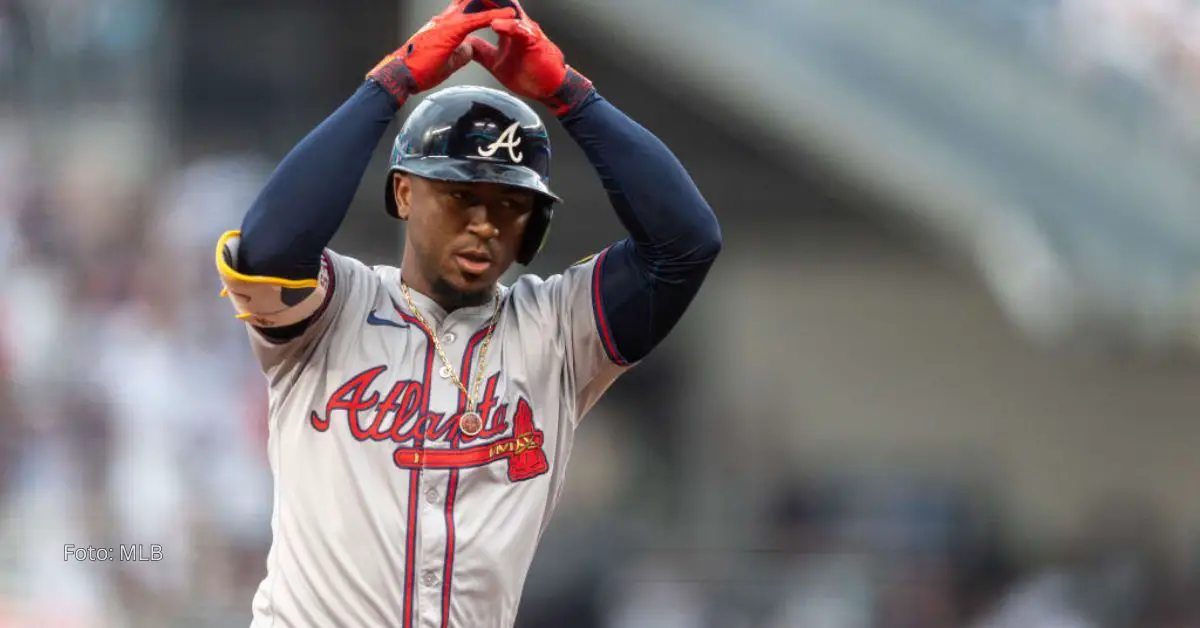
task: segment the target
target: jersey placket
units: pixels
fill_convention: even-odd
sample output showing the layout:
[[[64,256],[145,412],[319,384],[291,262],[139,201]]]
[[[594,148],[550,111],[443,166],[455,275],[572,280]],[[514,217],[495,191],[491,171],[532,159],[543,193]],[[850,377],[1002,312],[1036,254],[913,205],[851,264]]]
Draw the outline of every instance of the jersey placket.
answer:
[[[424,628],[433,628],[441,625],[441,598],[446,540],[446,527],[444,519],[446,472],[440,470],[420,469],[422,491],[418,508],[418,554],[414,563],[417,567],[416,580],[416,621],[412,625]],[[427,449],[442,448],[439,443]]]
[[[441,628],[449,625],[443,609],[443,597],[448,594],[446,578],[452,576],[447,572],[454,558],[449,555],[449,537],[453,533],[452,508],[453,498],[451,482],[457,474],[443,469],[421,468],[420,473],[421,495],[419,509],[418,536],[420,540],[416,565],[420,565],[416,575],[418,607],[416,626],[423,628]],[[439,359],[438,367],[430,381],[430,397],[428,431],[444,433],[443,437],[425,441],[424,448],[428,450],[451,448],[454,431],[449,422],[455,420],[463,395]],[[457,370],[467,361],[463,353],[466,347],[462,326],[451,316],[444,321],[438,339],[447,358]],[[470,387],[469,374],[456,370],[464,385]]]

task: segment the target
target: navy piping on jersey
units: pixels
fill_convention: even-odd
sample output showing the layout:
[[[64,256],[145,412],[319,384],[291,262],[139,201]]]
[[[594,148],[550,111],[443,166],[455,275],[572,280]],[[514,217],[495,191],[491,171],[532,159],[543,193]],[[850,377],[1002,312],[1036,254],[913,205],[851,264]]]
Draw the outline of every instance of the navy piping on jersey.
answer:
[[[609,360],[618,365],[624,366],[629,363],[622,357],[613,340],[603,305],[604,298],[601,286],[602,264],[608,252],[607,247],[598,254],[592,270],[592,304],[593,314],[602,345]]]

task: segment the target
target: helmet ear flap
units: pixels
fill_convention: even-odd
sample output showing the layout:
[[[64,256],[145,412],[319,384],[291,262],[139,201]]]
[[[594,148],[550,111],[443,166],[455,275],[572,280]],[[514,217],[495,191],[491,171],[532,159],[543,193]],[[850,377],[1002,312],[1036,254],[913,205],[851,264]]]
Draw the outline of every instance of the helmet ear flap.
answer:
[[[545,199],[534,209],[527,222],[520,249],[517,256],[516,261],[523,266],[528,266],[543,248],[548,240],[554,211],[554,203],[549,199]]]

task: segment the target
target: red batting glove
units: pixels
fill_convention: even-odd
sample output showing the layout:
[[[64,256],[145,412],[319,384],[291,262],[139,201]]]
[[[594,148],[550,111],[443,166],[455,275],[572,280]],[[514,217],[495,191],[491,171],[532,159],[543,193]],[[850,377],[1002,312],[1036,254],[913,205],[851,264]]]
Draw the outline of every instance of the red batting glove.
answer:
[[[486,68],[501,84],[514,93],[541,102],[551,109],[556,117],[562,118],[594,92],[592,82],[566,64],[562,51],[545,34],[539,25],[522,10],[517,0],[494,0],[498,3],[510,4],[520,12],[516,19],[497,19],[491,23],[491,28],[499,35],[497,47],[474,35],[467,38],[474,60]]]
[[[481,11],[483,5],[496,6],[490,3],[477,0],[453,0],[446,9],[427,23],[402,46],[385,57],[366,76],[377,82],[401,104],[410,96],[437,86],[472,59],[472,53],[465,39],[468,35],[498,19],[510,19],[520,13],[513,7],[494,8]]]

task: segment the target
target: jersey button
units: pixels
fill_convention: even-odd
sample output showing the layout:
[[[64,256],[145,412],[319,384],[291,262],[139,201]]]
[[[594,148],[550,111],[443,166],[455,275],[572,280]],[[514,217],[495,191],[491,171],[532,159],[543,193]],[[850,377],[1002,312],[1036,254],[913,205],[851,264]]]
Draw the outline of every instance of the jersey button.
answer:
[[[448,379],[451,376],[452,372],[450,368],[446,366],[442,366],[439,371],[440,376],[444,379]]]
[[[438,492],[434,489],[429,489],[426,493],[426,497],[427,501],[431,504],[436,504],[438,500]]]
[[[445,343],[452,343],[456,340],[456,336],[452,331],[443,335],[442,340]]]
[[[434,586],[437,582],[438,578],[436,574],[432,571],[426,571],[422,578],[422,583],[426,586]]]

